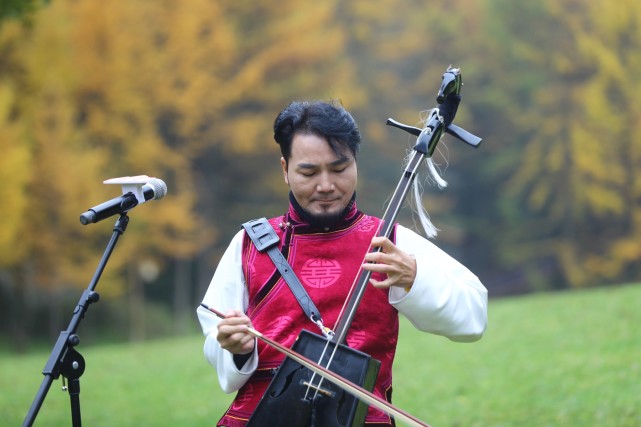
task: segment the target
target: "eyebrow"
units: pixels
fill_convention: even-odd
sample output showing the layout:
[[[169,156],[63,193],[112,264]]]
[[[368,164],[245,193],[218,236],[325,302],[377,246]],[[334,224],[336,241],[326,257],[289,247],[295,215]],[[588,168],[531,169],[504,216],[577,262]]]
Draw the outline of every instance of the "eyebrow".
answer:
[[[340,166],[344,164],[349,163],[354,160],[354,158],[346,157],[347,156],[342,156],[328,165],[331,167]],[[298,168],[305,169],[314,169],[320,166],[318,164],[310,163],[299,163],[295,166]]]

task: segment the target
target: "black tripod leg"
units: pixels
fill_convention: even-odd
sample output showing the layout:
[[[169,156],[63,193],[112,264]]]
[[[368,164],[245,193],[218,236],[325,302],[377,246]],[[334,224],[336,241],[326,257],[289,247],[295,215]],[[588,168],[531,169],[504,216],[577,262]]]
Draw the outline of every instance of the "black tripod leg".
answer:
[[[71,406],[72,426],[76,427],[80,427],[82,423],[81,421],[80,402],[80,383],[79,379],[73,379],[69,381],[69,393]]]
[[[81,427],[80,396],[80,377],[83,373],[85,369],[85,361],[81,354],[72,348],[67,353],[64,365],[62,366],[61,373],[64,377],[68,379],[68,390],[70,398],[71,407],[72,425],[74,427]]]

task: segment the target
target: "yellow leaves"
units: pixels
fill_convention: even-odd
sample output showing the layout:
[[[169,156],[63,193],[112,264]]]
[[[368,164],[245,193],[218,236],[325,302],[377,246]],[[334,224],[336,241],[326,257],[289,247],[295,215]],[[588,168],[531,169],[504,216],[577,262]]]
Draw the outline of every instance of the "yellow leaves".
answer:
[[[0,226],[0,266],[8,266],[24,255],[26,248],[22,240],[22,236],[27,226],[24,219],[28,204],[27,184],[31,173],[30,163],[31,155],[28,145],[24,143],[20,143],[22,134],[19,124],[11,118],[11,112],[16,96],[10,85],[0,83],[0,154],[0,200],[2,200],[2,226]]]
[[[593,126],[577,124],[570,129],[569,143],[572,148],[572,159],[571,159],[583,176],[584,182],[588,184],[596,181],[609,184],[621,185],[625,183],[625,172],[620,164],[611,161],[613,150],[614,141],[609,141],[612,136],[608,135],[606,136],[604,132],[600,132]]]
[[[543,182],[535,185],[528,198],[530,207],[535,210],[540,210],[545,204],[548,200],[553,190],[550,186],[548,180]]]
[[[612,243],[607,245],[608,250],[601,254],[590,253],[586,255],[582,263],[584,267],[586,274],[594,276],[612,279],[619,277],[628,264],[637,262],[641,257],[641,242],[635,239],[625,238],[615,239]]]
[[[592,24],[599,32],[605,36],[604,40],[610,45],[616,42],[620,32],[628,32],[636,26],[639,22],[640,17],[637,4],[632,0],[625,0],[615,3],[605,0],[597,0],[589,3],[588,6],[591,14],[599,17]]]
[[[338,2],[337,0],[329,0],[322,2],[315,2],[304,4],[297,2],[291,2],[289,13],[283,15],[276,11],[278,18],[278,25],[266,26],[265,33],[268,37],[275,36],[278,38],[287,37],[293,42],[301,37],[308,37],[314,33],[319,34],[324,33],[323,28],[332,30],[332,23],[335,23],[336,6]],[[318,28],[322,30],[318,32],[309,29]]]
[[[566,240],[557,243],[556,253],[561,265],[561,267],[569,282],[575,286],[580,287],[588,281],[591,275],[591,272],[587,271],[576,248],[572,243],[573,242]]]
[[[608,213],[620,215],[624,213],[628,207],[626,206],[625,201],[618,190],[598,185],[593,185],[589,186],[585,186],[584,190],[586,203],[595,213],[603,215]]]
[[[560,54],[554,53],[551,59],[554,68],[559,74],[563,74],[567,75],[573,70],[574,66],[573,61],[564,54]]]
[[[612,246],[612,256],[613,258],[621,261],[621,263],[636,262],[641,258],[641,241],[635,239],[625,238],[614,242]]]
[[[221,134],[226,149],[233,153],[249,153],[257,151],[265,151],[269,148],[277,148],[273,140],[271,129],[273,125],[272,119],[260,114],[244,113],[246,114],[238,114],[234,121],[232,126],[229,126],[222,130]]]

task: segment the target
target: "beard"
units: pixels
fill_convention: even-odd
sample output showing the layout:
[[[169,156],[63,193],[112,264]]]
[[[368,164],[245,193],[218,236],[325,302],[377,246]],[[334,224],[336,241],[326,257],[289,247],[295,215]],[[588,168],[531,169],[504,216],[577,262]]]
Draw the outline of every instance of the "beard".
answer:
[[[347,205],[347,206],[334,212],[314,213],[302,207],[296,200],[292,193],[290,191],[290,200],[295,209],[301,217],[304,220],[314,227],[319,228],[325,228],[334,226],[340,224],[352,207],[355,201],[355,192]]]
[[[301,207],[302,211],[302,215],[307,222],[311,225],[315,227],[322,228],[331,227],[339,223],[344,216],[344,209],[336,212],[320,213],[319,214],[313,213]]]

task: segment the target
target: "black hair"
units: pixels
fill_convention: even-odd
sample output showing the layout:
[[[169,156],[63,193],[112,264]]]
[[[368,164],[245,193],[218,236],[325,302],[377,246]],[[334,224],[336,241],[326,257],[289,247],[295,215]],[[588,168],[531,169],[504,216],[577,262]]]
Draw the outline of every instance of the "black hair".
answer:
[[[355,121],[349,112],[337,102],[311,101],[296,101],[291,103],[279,113],[274,123],[274,139],[279,145],[283,156],[287,162],[291,155],[291,144],[296,133],[316,135],[326,140],[334,153],[343,156],[347,148],[356,159],[361,140],[361,136]]]

